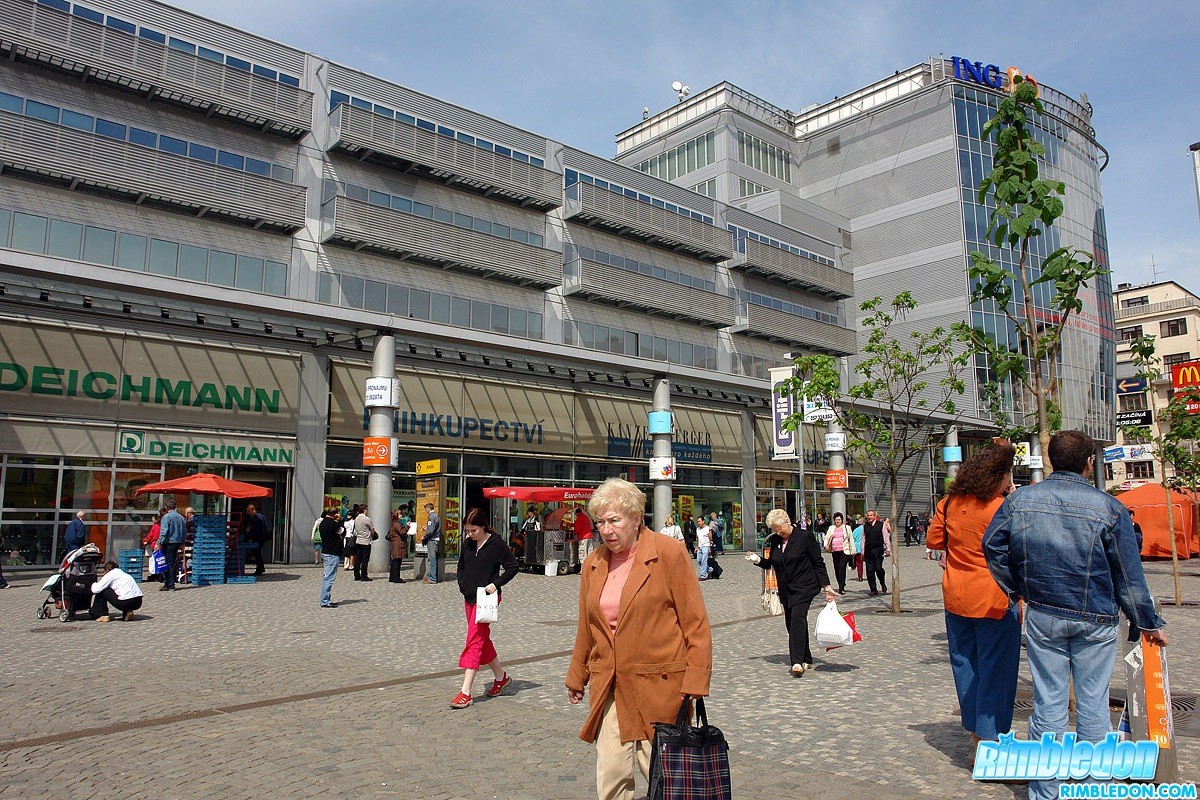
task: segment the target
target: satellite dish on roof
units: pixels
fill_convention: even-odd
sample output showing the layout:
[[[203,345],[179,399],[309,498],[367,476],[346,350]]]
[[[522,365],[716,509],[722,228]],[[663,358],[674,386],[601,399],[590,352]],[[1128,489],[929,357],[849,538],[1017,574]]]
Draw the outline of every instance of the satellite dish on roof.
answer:
[[[683,85],[680,81],[677,80],[672,83],[672,87],[673,91],[678,92],[682,91]]]

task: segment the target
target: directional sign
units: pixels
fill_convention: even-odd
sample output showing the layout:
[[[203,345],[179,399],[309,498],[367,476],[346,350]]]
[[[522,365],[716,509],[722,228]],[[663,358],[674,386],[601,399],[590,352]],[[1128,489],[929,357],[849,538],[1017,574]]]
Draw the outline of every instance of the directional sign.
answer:
[[[1129,394],[1143,392],[1147,389],[1146,378],[1121,378],[1116,383],[1117,394]]]
[[[1120,412],[1116,413],[1116,422],[1118,426],[1148,426],[1153,424],[1152,410],[1148,409]]]

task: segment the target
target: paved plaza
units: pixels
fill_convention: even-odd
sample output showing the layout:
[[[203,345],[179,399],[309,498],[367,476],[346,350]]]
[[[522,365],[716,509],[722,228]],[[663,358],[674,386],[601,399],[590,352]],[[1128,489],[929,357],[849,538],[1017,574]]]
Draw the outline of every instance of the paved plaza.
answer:
[[[465,626],[455,583],[393,585],[378,575],[369,587],[340,571],[333,593],[339,609],[318,609],[320,574],[314,566],[275,566],[258,584],[184,588],[168,595],[149,583],[145,606],[133,623],[35,620],[43,577],[9,573],[13,588],[0,592],[0,687],[0,798],[395,798],[594,798],[594,748],[576,738],[587,711],[567,703],[563,681],[575,630],[579,578],[522,574],[507,587],[493,639],[514,680],[507,694],[455,712],[447,706],[460,683],[457,661]],[[702,585],[714,627],[714,668],[709,716],[730,741],[734,796],[748,798],[1023,798],[1023,784],[977,784],[968,777],[969,737],[959,726],[940,603],[940,569],[914,547],[901,549],[904,615],[880,614],[886,603],[851,578],[841,610],[854,611],[865,642],[817,656],[815,671],[797,679],[790,676],[783,621],[764,615],[759,604],[760,571],[732,553],[722,558],[725,576]],[[1200,716],[1193,716],[1200,683],[1200,608],[1166,609],[1182,780],[1200,781]],[[1027,671],[1023,665],[1015,727],[1023,733],[1032,697]],[[1171,591],[1170,564],[1148,565],[1153,590],[1160,598]],[[1200,563],[1184,563],[1184,597],[1200,600]],[[1124,696],[1124,677],[1118,671],[1113,694]],[[480,696],[490,678],[485,669],[474,690]]]

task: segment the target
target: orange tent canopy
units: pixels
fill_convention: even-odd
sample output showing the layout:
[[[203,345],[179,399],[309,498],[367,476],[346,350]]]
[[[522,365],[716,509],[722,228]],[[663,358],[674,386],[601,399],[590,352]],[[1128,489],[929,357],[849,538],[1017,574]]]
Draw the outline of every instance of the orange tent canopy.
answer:
[[[1165,490],[1161,483],[1150,483],[1120,494],[1116,498],[1134,513],[1134,519],[1141,526],[1144,538],[1141,553],[1142,557],[1169,558],[1171,554]],[[1195,500],[1186,494],[1171,490],[1171,502],[1174,518],[1176,550],[1180,559],[1200,555],[1200,542],[1197,534],[1194,506]]]
[[[136,494],[150,493],[161,494],[180,494],[184,493],[207,494],[217,494],[239,499],[272,496],[272,490],[252,484],[229,479],[210,473],[198,473],[179,478],[145,485],[136,490]]]

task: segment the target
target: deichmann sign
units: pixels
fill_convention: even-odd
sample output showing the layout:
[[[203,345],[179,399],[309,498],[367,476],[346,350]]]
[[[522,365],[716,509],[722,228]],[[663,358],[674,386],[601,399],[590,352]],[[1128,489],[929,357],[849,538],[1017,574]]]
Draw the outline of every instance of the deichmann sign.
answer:
[[[177,427],[194,425],[206,428],[225,427],[243,431],[295,433],[300,359],[250,347],[234,348],[76,326],[68,327],[50,323],[0,319],[0,404],[7,412],[47,419],[83,419]]]
[[[292,466],[294,462],[294,446],[280,442],[266,442],[229,437],[174,436],[169,434],[128,429],[118,431],[116,454],[117,458],[132,458],[186,461],[201,463],[227,463]]]

